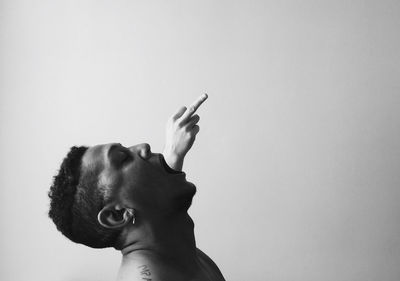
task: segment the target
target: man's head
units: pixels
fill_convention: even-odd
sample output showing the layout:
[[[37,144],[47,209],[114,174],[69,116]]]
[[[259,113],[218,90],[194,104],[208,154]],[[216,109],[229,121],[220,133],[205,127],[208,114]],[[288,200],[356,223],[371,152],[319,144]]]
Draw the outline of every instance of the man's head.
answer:
[[[123,231],[135,227],[132,223],[134,214],[133,210],[142,217],[168,216],[178,212],[186,211],[195,192],[195,187],[186,181],[184,173],[171,173],[161,154],[152,154],[148,144],[142,144],[126,148],[119,144],[113,143],[88,147],[72,147],[62,164],[58,174],[54,178],[49,194],[51,200],[49,215],[53,220],[60,231],[74,242],[81,243],[94,248],[114,247],[120,249],[123,245]]]

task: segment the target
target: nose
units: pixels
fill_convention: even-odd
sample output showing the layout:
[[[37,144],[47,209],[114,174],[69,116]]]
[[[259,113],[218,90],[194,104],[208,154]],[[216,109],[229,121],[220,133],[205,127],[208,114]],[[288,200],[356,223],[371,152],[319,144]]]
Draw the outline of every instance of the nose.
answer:
[[[140,144],[130,147],[130,150],[132,150],[138,153],[142,158],[146,159],[150,158],[151,154],[152,154],[150,145],[147,143],[143,143],[141,144]]]

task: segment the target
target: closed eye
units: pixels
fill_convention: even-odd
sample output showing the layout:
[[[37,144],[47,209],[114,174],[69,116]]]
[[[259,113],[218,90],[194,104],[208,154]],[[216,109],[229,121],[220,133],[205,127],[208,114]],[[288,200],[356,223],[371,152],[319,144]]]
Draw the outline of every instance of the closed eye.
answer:
[[[124,163],[128,161],[131,157],[130,153],[126,151],[120,151],[121,155],[122,153],[122,158],[121,163]]]
[[[112,157],[116,165],[121,166],[125,164],[130,160],[132,156],[131,155],[128,151],[121,150],[117,150],[113,153]]]

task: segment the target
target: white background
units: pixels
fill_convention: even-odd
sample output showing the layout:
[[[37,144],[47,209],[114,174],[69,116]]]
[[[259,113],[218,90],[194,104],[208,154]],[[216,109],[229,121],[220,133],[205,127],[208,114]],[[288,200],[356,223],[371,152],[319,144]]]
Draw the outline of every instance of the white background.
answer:
[[[97,250],[74,244],[62,236],[47,217],[48,205],[47,193],[52,179],[70,146],[117,142],[127,145],[149,142],[155,152],[162,151],[165,121],[180,105],[187,105],[205,91],[210,97],[199,111],[201,130],[184,166],[189,179],[197,185],[198,191],[190,212],[195,221],[198,246],[213,258],[229,281],[253,280],[354,281],[398,281],[400,273],[400,1],[135,1],[34,1],[2,0],[1,5],[0,158],[1,280],[105,281],[114,279],[120,263],[120,253],[112,249]]]

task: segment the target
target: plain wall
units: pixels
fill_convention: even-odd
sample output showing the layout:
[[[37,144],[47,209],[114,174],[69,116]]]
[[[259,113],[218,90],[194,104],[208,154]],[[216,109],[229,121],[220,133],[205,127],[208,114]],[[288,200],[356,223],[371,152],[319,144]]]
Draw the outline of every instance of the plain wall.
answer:
[[[165,121],[180,105],[187,105],[205,91],[210,97],[199,111],[201,131],[184,165],[189,179],[197,185],[198,191],[190,212],[196,224],[195,230],[198,246],[213,258],[229,281],[253,280],[352,281],[400,280],[400,1],[395,1],[132,1],[34,1],[2,0],[0,6],[0,68],[0,137],[0,224],[0,280],[102,281],[115,279],[121,255],[113,249],[97,250],[74,244],[62,236],[47,217],[48,203],[47,193],[53,177],[70,146],[117,142],[127,145],[149,142],[155,152],[163,150]]]

